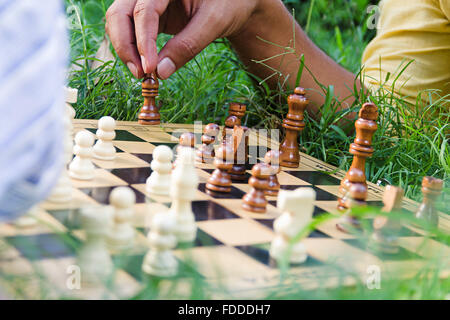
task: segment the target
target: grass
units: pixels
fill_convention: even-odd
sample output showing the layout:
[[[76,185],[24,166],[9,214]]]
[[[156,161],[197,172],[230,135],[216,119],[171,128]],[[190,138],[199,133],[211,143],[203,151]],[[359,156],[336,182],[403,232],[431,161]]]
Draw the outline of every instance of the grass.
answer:
[[[358,99],[350,109],[336,112],[339,102],[334,98],[333,87],[322,87],[326,102],[321,108],[322,117],[317,120],[307,116],[306,120],[307,126],[299,140],[304,152],[344,170],[349,168],[352,158],[347,149],[355,136],[348,135],[343,120],[345,114],[360,107],[363,102],[371,100],[377,104],[380,111],[379,128],[374,137],[375,152],[366,165],[367,180],[384,185],[391,184],[403,187],[407,197],[421,202],[421,180],[424,175],[430,175],[444,179],[446,187],[437,207],[447,213],[450,194],[448,186],[450,172],[448,111],[443,111],[440,117],[432,116],[438,110],[444,110],[443,101],[449,101],[450,97],[439,97],[425,107],[419,103],[411,107],[403,100],[382,89],[367,97],[362,92],[353,92]],[[229,101],[240,101],[248,104],[248,112],[244,122],[248,125],[263,128],[279,128],[281,121],[287,110],[286,98],[290,91],[271,92],[264,84],[256,87],[226,41],[219,40],[210,45],[199,55],[169,79],[161,83],[159,101],[163,107],[161,113],[163,121],[190,123],[196,121],[223,123]],[[109,114],[119,120],[134,120],[142,102],[140,82],[135,79],[119,59],[92,70],[90,65],[104,36],[104,15],[112,0],[66,0],[70,32],[71,60],[72,69],[68,79],[68,85],[79,89],[79,100],[75,107],[78,118],[98,118]],[[351,1],[341,0],[337,1],[315,0],[305,1],[285,0],[286,5],[295,10],[296,18],[315,43],[334,59],[351,71],[359,73],[362,51],[376,33],[366,28],[367,6],[378,2],[365,0]],[[323,289],[312,292],[303,290],[299,285],[281,294],[276,290],[268,298],[310,298],[341,299],[350,298],[373,299],[444,299],[450,290],[450,280],[439,281],[436,276],[442,262],[430,260],[434,268],[425,268],[412,279],[382,279],[382,290],[368,290],[363,282],[349,288]],[[172,297],[173,291],[164,296],[158,289],[161,284],[157,281],[149,281],[146,288],[135,298],[157,298]],[[208,287],[197,278],[192,276],[192,289],[189,298],[208,298]],[[437,233],[437,239],[449,244],[448,235]],[[159,48],[168,40],[168,36],[160,36],[158,40]],[[374,209],[368,208],[360,214],[373,214]],[[354,121],[349,121],[346,126],[352,126]]]

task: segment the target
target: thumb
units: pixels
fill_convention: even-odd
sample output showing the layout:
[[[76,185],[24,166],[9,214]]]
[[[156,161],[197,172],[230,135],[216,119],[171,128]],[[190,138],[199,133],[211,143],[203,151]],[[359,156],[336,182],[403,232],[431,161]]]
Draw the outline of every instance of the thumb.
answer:
[[[223,33],[223,23],[220,16],[213,12],[201,12],[206,10],[200,9],[182,31],[169,40],[159,53],[159,62],[157,66],[157,73],[159,78],[166,79],[192,59],[206,47]]]

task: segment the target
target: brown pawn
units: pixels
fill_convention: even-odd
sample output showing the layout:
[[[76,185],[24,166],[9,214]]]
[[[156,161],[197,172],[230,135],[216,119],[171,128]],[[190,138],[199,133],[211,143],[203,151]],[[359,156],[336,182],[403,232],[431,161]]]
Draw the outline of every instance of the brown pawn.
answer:
[[[300,158],[299,151],[298,141],[297,141],[299,132],[303,130],[305,126],[304,119],[304,112],[308,104],[308,101],[305,95],[306,94],[305,89],[298,87],[294,89],[294,94],[289,95],[288,99],[288,105],[289,109],[288,113],[283,121],[283,126],[286,130],[285,137],[280,147],[281,153],[281,166],[292,168],[296,168],[299,167]]]
[[[230,103],[228,112],[229,116],[234,116],[238,117],[241,121],[245,114],[246,110],[246,106],[247,105],[234,102],[232,103]]]
[[[276,150],[272,150],[267,152],[264,158],[264,162],[270,166],[271,176],[270,174],[269,181],[269,185],[267,189],[265,191],[265,195],[270,196],[277,196],[280,189],[280,185],[278,180],[277,175],[281,170],[280,163],[280,151]]]
[[[207,191],[227,193],[231,191],[231,187],[232,183],[230,176],[228,172],[231,168],[233,164],[233,151],[231,147],[227,144],[221,144],[217,150],[214,162],[216,168],[208,180],[206,186]]]
[[[214,151],[214,147],[213,145],[220,131],[220,127],[215,123],[211,123],[204,127],[204,132],[201,138],[202,144],[196,151],[196,157],[197,161],[204,163],[212,163],[214,159],[215,155]]]
[[[225,121],[225,125],[223,129],[222,137],[223,139],[222,143],[228,143],[232,144],[233,131],[235,126],[240,126],[241,124],[241,120],[236,116],[232,115],[227,117]]]
[[[374,231],[371,237],[371,241],[369,243],[371,247],[384,253],[391,254],[395,254],[399,252],[398,236],[401,229],[401,225],[398,219],[392,220],[388,216],[377,216],[373,222],[373,227]],[[404,193],[401,188],[390,185],[386,187],[383,197],[384,206],[381,212],[389,213],[394,211],[400,212]]]
[[[193,133],[189,132],[185,132],[183,133],[182,133],[179,139],[179,144],[176,149],[177,154],[177,158],[180,152],[181,148],[186,148],[186,147],[190,148],[194,148],[195,144],[195,136]],[[175,168],[177,164],[178,158],[173,162],[172,167]]]
[[[234,163],[229,172],[232,180],[243,181],[246,179],[246,164],[248,161],[248,137],[249,131],[247,127],[241,126],[235,126],[233,130],[233,140]]]
[[[160,116],[159,111],[156,105],[156,101],[155,100],[158,95],[159,86],[159,82],[155,74],[150,75],[146,74],[142,83],[142,95],[144,98],[144,102],[142,107],[138,116],[138,123],[145,125],[155,125],[160,124]]]
[[[269,179],[271,172],[270,168],[267,164],[263,163],[259,163],[254,165],[251,172],[252,176],[249,180],[249,184],[252,188],[243,198],[242,208],[248,211],[258,213],[262,213],[266,212],[267,201],[265,197],[265,191],[269,186]]]
[[[352,208],[366,206],[366,202],[358,199],[367,197],[367,188],[362,188],[360,184],[355,184],[350,186],[350,188],[342,199],[343,203],[347,209],[342,217],[340,222],[336,224],[337,229],[343,232],[348,233],[350,229],[360,229],[361,225],[359,219],[352,214]]]
[[[350,168],[340,185],[339,191],[338,210],[344,210],[349,208],[345,204],[344,197],[352,185],[357,185],[360,190],[357,194],[361,195],[355,200],[361,201],[365,201],[367,196],[367,185],[365,173],[365,160],[372,155],[374,151],[372,145],[372,137],[377,129],[377,125],[376,121],[378,116],[378,109],[374,103],[364,103],[359,112],[359,117],[355,123],[356,135],[354,142],[350,146],[350,153],[354,155],[352,164]]]
[[[437,199],[441,193],[443,188],[443,180],[432,177],[427,176],[422,179],[422,186],[423,200],[421,204],[416,212],[416,218],[424,220],[431,224],[433,226],[438,226],[439,219],[437,211],[435,207],[435,203]]]

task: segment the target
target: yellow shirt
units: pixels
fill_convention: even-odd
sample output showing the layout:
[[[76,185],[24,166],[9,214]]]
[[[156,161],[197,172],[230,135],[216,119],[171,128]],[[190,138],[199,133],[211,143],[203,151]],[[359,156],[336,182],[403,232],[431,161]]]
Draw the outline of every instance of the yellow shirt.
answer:
[[[362,58],[364,82],[369,87],[383,85],[385,89],[390,89],[396,77],[408,62],[413,61],[403,72],[395,83],[394,92],[403,97],[410,103],[415,104],[419,93],[428,89],[438,89],[441,97],[450,94],[450,0],[385,0],[380,2],[380,17],[377,28],[377,35],[366,48]],[[421,97],[424,102],[428,103],[428,92],[422,92]],[[389,81],[385,82],[387,72],[391,73]],[[432,96],[435,101],[436,96]]]

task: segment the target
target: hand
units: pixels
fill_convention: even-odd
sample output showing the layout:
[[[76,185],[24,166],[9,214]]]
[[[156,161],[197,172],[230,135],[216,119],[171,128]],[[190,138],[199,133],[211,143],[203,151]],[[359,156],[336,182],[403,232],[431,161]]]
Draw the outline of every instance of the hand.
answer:
[[[145,73],[149,74],[155,71],[162,80],[167,78],[193,58],[202,50],[216,39],[235,35],[240,33],[247,24],[251,24],[250,18],[258,11],[258,6],[262,0],[123,0],[116,0],[106,12],[106,31],[119,57],[128,67],[135,77],[142,78]],[[158,33],[175,34],[166,44],[158,54],[157,50],[156,41]]]

